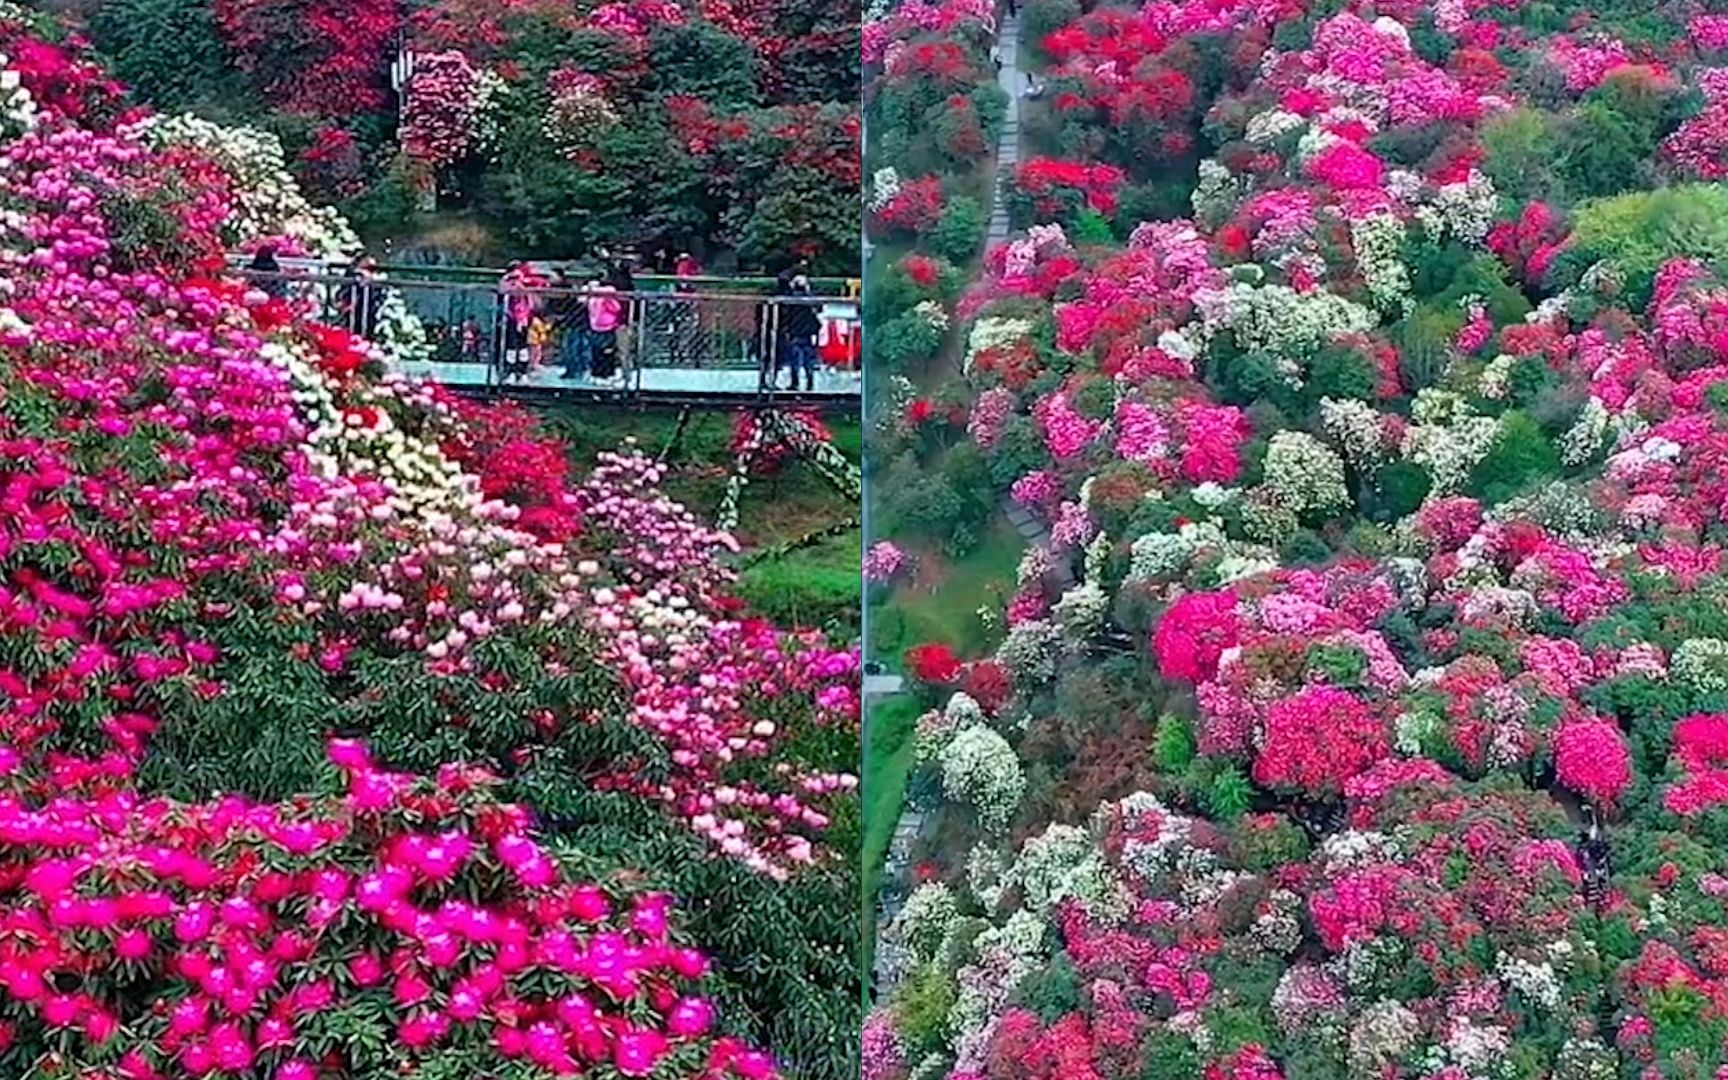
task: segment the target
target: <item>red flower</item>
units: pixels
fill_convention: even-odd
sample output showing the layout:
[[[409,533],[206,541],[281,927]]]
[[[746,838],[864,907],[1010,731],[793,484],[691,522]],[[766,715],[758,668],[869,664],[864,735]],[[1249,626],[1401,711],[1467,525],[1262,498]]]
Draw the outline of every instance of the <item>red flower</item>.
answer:
[[[916,679],[929,685],[946,686],[955,683],[962,673],[962,664],[951,648],[944,643],[926,643],[907,649],[904,659]]]
[[[934,404],[927,399],[919,398],[909,404],[906,411],[906,422],[913,427],[920,427],[931,418],[934,412]]]

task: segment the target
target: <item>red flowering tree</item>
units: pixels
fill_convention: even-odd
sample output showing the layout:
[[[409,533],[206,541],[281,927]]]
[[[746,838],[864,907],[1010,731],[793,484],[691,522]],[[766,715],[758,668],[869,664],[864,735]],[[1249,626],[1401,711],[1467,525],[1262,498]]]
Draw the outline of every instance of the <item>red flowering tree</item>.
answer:
[[[389,101],[388,69],[403,22],[403,4],[395,0],[214,0],[218,24],[241,69],[249,73],[265,96],[290,112],[340,119],[382,111]]]
[[[1072,224],[1083,211],[1090,210],[1107,217],[1113,216],[1117,208],[1117,196],[1127,176],[1120,168],[1105,164],[1090,164],[1053,158],[1034,158],[1019,167],[1006,194],[1010,217],[1019,225],[1050,222]]]

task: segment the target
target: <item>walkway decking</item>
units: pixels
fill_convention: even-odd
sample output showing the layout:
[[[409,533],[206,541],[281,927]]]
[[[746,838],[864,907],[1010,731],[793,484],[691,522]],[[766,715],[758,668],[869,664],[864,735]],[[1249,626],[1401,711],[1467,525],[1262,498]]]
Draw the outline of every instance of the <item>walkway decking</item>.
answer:
[[[987,248],[1006,242],[1010,231],[1009,217],[1002,190],[1019,168],[1021,133],[1020,129],[1022,96],[1027,86],[1019,64],[1019,31],[1017,15],[1005,15],[999,24],[997,44],[1001,65],[999,83],[1008,96],[1008,104],[997,148],[996,188],[987,235]]]
[[[759,372],[749,369],[643,368],[638,376],[624,382],[602,383],[587,377],[565,381],[557,367],[545,367],[531,371],[525,379],[489,388],[505,396],[538,399],[567,397],[576,399],[623,398],[658,401],[733,403],[761,398],[778,402],[857,403],[860,397],[861,373],[854,371],[818,370],[812,392],[777,390],[771,395],[761,394]],[[489,389],[487,364],[423,362],[398,365],[402,372],[441,383],[454,389],[476,391]]]

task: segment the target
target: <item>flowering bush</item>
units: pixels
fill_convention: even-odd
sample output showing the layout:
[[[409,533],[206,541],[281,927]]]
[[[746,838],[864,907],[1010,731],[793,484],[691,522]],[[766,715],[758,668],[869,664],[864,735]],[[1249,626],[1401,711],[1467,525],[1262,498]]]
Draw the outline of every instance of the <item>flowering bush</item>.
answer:
[[[449,51],[417,57],[413,74],[405,91],[400,135],[404,148],[410,155],[436,169],[445,169],[486,148],[490,110],[496,105],[496,78],[474,67],[460,51]]]
[[[1618,9],[1566,24],[1524,5],[1417,2],[1317,13],[1286,4],[1174,2],[1135,11],[1068,9],[1030,57],[1050,89],[1027,121],[1027,161],[1120,172],[1114,243],[1073,197],[1071,229],[1036,225],[993,247],[955,311],[966,339],[967,445],[920,459],[972,484],[984,477],[1031,541],[1013,589],[984,614],[987,663],[1012,677],[986,722],[942,718],[912,782],[939,843],[915,845],[966,912],[872,1022],[900,1040],[886,1069],[966,1080],[1289,1077],[1704,1076],[1726,1065],[1720,1019],[1727,791],[1728,627],[1720,615],[1728,357],[1714,192],[1693,181],[1714,176],[1722,35],[1705,8],[1665,10],[1661,45]],[[977,773],[993,778],[1012,814],[977,828]],[[1204,146],[1188,206],[1164,195],[1183,153]],[[916,1022],[942,990],[941,1024]]]
[[[278,176],[269,145],[195,122],[139,117],[102,131],[45,108],[1,149],[0,190],[20,245],[0,254],[9,286],[0,322],[0,470],[17,477],[0,532],[0,717],[14,881],[36,880],[3,910],[31,940],[0,958],[0,976],[18,1000],[8,1061],[58,1053],[69,1068],[168,1077],[230,1072],[397,1074],[404,1064],[469,1072],[526,1067],[566,1074],[604,1060],[622,1074],[769,1076],[773,1063],[708,1029],[745,1033],[816,1077],[844,1074],[857,1001],[850,861],[858,713],[858,656],[815,635],[784,632],[741,610],[724,557],[736,544],[658,493],[660,467],[636,454],[607,455],[580,481],[522,415],[460,404],[430,385],[380,374],[378,347],[221,272],[224,226],[335,244],[338,239]],[[716,962],[710,990],[664,920],[669,902],[621,898],[639,887],[688,898],[683,933],[753,956],[772,925],[788,978]],[[588,880],[618,894],[615,909],[559,907]],[[330,734],[363,737],[375,760],[344,744],[335,769],[324,753]],[[599,980],[593,937],[617,931]],[[326,795],[343,768],[354,778],[344,799]],[[0,21],[0,52],[16,52],[10,24]]]

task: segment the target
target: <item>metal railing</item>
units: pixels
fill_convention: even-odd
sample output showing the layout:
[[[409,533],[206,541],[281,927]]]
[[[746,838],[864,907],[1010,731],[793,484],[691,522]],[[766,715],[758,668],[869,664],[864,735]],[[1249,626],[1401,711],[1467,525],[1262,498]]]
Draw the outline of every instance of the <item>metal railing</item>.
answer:
[[[311,316],[370,338],[388,338],[388,320],[398,301],[420,321],[433,352],[424,373],[447,382],[474,384],[473,369],[483,365],[482,385],[490,390],[522,385],[630,396],[674,384],[699,394],[699,381],[675,373],[712,372],[754,373],[754,379],[727,378],[728,393],[782,394],[792,391],[847,394],[860,393],[856,379],[835,380],[831,372],[857,372],[858,300],[846,297],[770,295],[712,291],[635,291],[623,293],[587,286],[557,288],[320,273],[291,269],[268,274],[241,267],[238,272],[261,288],[306,307]],[[595,329],[615,314],[616,327]],[[832,348],[835,338],[847,342],[843,351]]]

